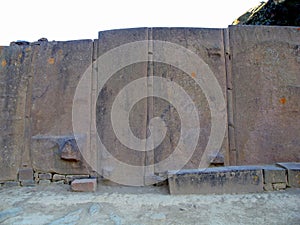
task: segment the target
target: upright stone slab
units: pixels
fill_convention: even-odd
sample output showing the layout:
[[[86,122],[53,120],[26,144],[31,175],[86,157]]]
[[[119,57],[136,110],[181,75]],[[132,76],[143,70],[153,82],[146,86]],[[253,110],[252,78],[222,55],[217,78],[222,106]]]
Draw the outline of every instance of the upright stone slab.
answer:
[[[203,169],[193,170],[169,171],[168,174],[169,187],[170,193],[174,195],[185,194],[214,194],[237,193],[244,193],[263,192],[263,175],[261,167],[251,166],[233,166],[231,167],[219,167]]]
[[[146,138],[147,122],[147,99],[142,99],[133,106],[129,117],[124,120],[118,116],[111,118],[112,106],[119,92],[134,80],[147,77],[147,71],[148,47],[148,32],[147,28],[132,29],[115,30],[99,32],[99,39],[97,43],[98,49],[98,60],[97,69],[98,73],[96,86],[93,90],[97,103],[96,110],[97,134],[94,134],[93,140],[97,140],[98,136],[106,150],[98,144],[97,148],[100,152],[98,162],[98,169],[104,177],[118,183],[136,185],[140,186],[144,184],[144,176],[145,172],[143,166],[145,162],[145,152],[135,150],[130,146],[125,146],[118,138],[112,126],[112,119],[115,119],[120,126],[124,127],[129,119],[130,129],[137,138],[142,139]],[[137,41],[145,41],[146,45],[129,50],[125,47],[114,54],[112,57],[103,59],[111,51],[125,44],[136,42]],[[123,103],[127,106],[132,102],[132,94],[138,96],[144,93],[135,93],[133,90],[127,91],[125,89]],[[139,55],[138,60],[145,61],[136,63],[132,62],[137,54]],[[127,139],[130,145],[132,144],[131,139]],[[125,62],[130,62],[125,66]],[[105,80],[108,75],[109,79]],[[144,89],[146,92],[146,84]]]
[[[64,157],[62,152],[66,145],[73,145],[67,149],[76,152],[77,157],[80,153],[75,140],[75,135],[79,136],[83,144],[83,148],[89,148],[89,132],[76,134],[73,134],[72,119],[72,114],[73,102],[75,91],[80,80],[85,72],[92,63],[93,43],[91,40],[78,40],[80,41],[56,42],[44,42],[35,47],[33,59],[33,78],[32,105],[31,113],[32,123],[31,153],[34,170],[44,172],[53,172],[63,174],[85,174],[89,172],[88,167],[84,162],[83,158],[78,158],[69,160]],[[85,87],[87,97],[80,102],[82,108],[86,109],[90,109],[91,81],[89,86]],[[90,127],[90,117],[83,117],[84,122],[82,126]],[[73,104],[80,104],[77,101]]]
[[[28,115],[30,106],[28,104],[28,99],[30,99],[30,92],[32,60],[32,48],[29,46],[19,46],[4,47],[0,47],[0,180],[17,180],[18,171],[19,167],[23,165],[29,167],[30,167],[30,161],[29,156],[25,151],[27,148],[26,136],[28,135],[28,128],[30,125],[28,122]]]
[[[299,39],[300,31],[297,27],[239,26],[230,26],[229,30],[233,84],[233,93],[234,123],[237,154],[237,164],[241,165],[250,164],[270,164],[282,161],[292,162],[300,160],[299,146],[300,140],[300,78],[299,74],[300,68],[300,44]]]
[[[166,100],[160,98],[154,97],[148,106],[150,117],[160,117],[165,123],[167,130],[166,136],[161,144],[155,149],[154,153],[155,172],[158,173],[176,169],[178,165],[178,161],[186,161],[185,168],[195,169],[201,167],[206,167],[216,162],[215,158],[219,158],[218,163],[228,165],[228,149],[226,101],[226,79],[223,30],[219,29],[177,28],[152,28],[149,39],[153,40],[153,59],[160,52],[162,47],[154,41],[158,41],[157,40],[174,44],[175,49],[182,47],[182,51],[176,53],[167,46],[158,58],[165,62],[159,62],[154,61],[152,75],[157,76],[171,82],[173,82],[182,88],[195,104],[199,119],[199,124],[190,117],[188,122],[183,121],[176,106]],[[191,150],[180,146],[181,152],[178,157],[176,156],[173,163],[171,162],[166,166],[161,166],[160,162],[168,159],[174,152],[179,142],[182,128],[200,128],[200,135],[193,154],[186,160],[187,156],[186,152]],[[214,119],[226,121],[219,131],[226,130],[222,137],[213,137],[212,130],[212,115],[211,106],[215,106],[215,112]],[[154,93],[158,91],[163,92],[170,99],[180,97],[178,92],[175,92],[161,84],[157,84],[153,89]],[[211,88],[214,89],[214,95],[220,91],[225,104],[223,105],[216,103],[216,97],[210,97],[207,90]],[[205,151],[209,141],[210,137],[221,141],[221,147]],[[216,79],[215,85],[211,85],[203,81],[210,76],[211,79]],[[184,107],[183,111],[187,113],[190,109],[184,106],[187,102],[182,102],[179,107]],[[186,51],[191,51],[195,56],[188,59]],[[166,62],[171,61],[173,56],[176,58],[172,66]],[[201,87],[195,80],[199,78],[203,82]],[[212,74],[207,73],[208,69],[212,71]],[[152,156],[148,152],[148,159]],[[183,134],[183,135],[192,136],[189,134]],[[196,59],[195,63],[192,58]],[[182,70],[186,67],[186,71]],[[195,67],[195,71],[191,70]],[[191,143],[190,139],[187,143]]]

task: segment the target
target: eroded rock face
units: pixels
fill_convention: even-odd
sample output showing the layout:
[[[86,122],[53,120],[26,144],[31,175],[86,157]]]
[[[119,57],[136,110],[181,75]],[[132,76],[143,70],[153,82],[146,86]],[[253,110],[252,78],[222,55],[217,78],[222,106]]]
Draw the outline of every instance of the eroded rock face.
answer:
[[[253,8],[241,16],[233,22],[233,25],[269,25],[292,26],[300,26],[300,0],[268,0],[270,1],[260,3],[259,5]]]

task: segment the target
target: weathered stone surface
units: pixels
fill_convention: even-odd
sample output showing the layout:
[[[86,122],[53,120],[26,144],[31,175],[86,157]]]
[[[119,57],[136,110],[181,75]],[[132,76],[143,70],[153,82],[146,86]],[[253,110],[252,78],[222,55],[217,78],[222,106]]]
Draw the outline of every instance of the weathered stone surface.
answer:
[[[263,166],[264,183],[285,183],[287,182],[286,171],[286,170],[276,166],[270,165],[266,166]]]
[[[57,181],[53,181],[52,183],[57,185],[61,185],[65,184],[65,181],[64,180],[61,180]]]
[[[30,187],[36,186],[34,185],[36,184],[34,180],[23,180],[25,181],[21,181],[21,186]]]
[[[61,158],[65,160],[76,161],[80,161],[82,160],[80,152],[75,142],[75,140],[73,141],[67,141],[61,151]]]
[[[29,46],[13,46],[9,47],[0,47],[0,180],[17,180],[18,170],[20,165],[29,166],[28,156],[24,149],[28,149],[27,142],[25,141],[27,129],[29,124],[26,117],[28,110],[28,99],[30,99],[30,85],[32,77],[31,75],[32,55],[32,48]]]
[[[211,114],[207,100],[205,95],[201,89],[195,82],[191,76],[197,73],[185,74],[180,69],[161,63],[137,63],[123,68],[112,76],[100,93],[97,103],[97,126],[99,135],[102,142],[106,147],[111,155],[102,152],[100,155],[101,161],[99,170],[107,177],[116,177],[119,182],[128,177],[141,177],[141,175],[131,174],[124,174],[125,170],[113,165],[114,157],[121,161],[131,165],[142,165],[146,164],[148,166],[145,171],[137,171],[137,173],[144,173],[146,178],[156,173],[167,170],[155,164],[167,158],[175,149],[180,135],[180,126],[187,126],[180,123],[179,115],[174,107],[168,102],[159,98],[155,98],[149,97],[138,102],[131,111],[129,120],[131,129],[136,137],[142,139],[150,135],[149,128],[149,121],[154,117],[158,117],[164,121],[168,131],[162,143],[153,151],[144,152],[136,151],[126,147],[118,140],[112,128],[110,114],[113,101],[120,90],[135,79],[139,78],[156,76],[174,81],[186,91],[191,98],[195,101],[198,108],[201,126],[201,133],[196,150],[191,160],[187,160],[187,168],[198,168],[201,160],[202,155],[209,138],[211,127]],[[143,49],[136,50],[141,54],[141,59],[151,60],[158,48],[152,40],[158,40],[171,42],[187,48],[197,54],[211,69],[221,87],[225,100],[226,98],[226,79],[224,54],[223,33],[223,29],[192,29],[143,28],[139,29],[118,30],[99,32],[98,51],[98,55],[100,56],[107,51],[123,44],[143,40],[148,41],[148,45]],[[221,149],[214,149],[214,153],[226,154],[228,142],[226,133]],[[226,105],[219,107],[218,116],[223,117],[226,121]],[[152,91],[154,95],[161,90],[167,94],[172,92],[156,85]],[[124,103],[130,100],[130,93],[125,93]],[[209,156],[204,156],[203,164],[209,164]],[[126,59],[113,59],[121,62],[113,61],[114,64],[121,64]],[[169,164],[169,169],[174,169],[176,162]],[[102,81],[101,79],[102,75],[98,73],[98,82]],[[132,57],[124,52],[124,58]],[[141,179],[140,183],[147,182],[146,179]],[[195,127],[199,127],[199,124],[194,124]],[[148,88],[150,91],[151,83]]]
[[[191,70],[196,66],[190,61],[185,61],[184,52],[182,56],[178,55],[177,67],[157,62],[153,62],[153,74],[148,75],[157,76],[168,80],[174,82],[184,89],[195,105],[198,112],[199,120],[199,124],[189,121],[188,123],[201,128],[197,145],[191,159],[187,161],[185,168],[193,169],[201,167],[208,167],[212,160],[210,155],[227,155],[228,147],[227,133],[225,133],[223,144],[220,149],[214,149],[204,155],[205,150],[208,143],[212,128],[211,115],[211,111],[208,98],[203,88],[205,84],[201,88],[194,79],[208,74],[203,67],[198,71],[182,71],[182,67]],[[224,100],[226,103],[226,79],[223,30],[219,29],[178,28],[152,28],[152,36],[148,39],[159,40],[174,43],[185,48],[199,56],[198,63],[201,59],[208,66],[218,83],[219,87],[223,94]],[[149,116],[161,118],[165,123],[167,130],[166,136],[162,143],[154,150],[154,163],[158,163],[169,157],[174,151],[178,144],[181,133],[181,128],[190,126],[181,120],[178,109],[169,102],[158,98],[153,98],[152,103],[150,99],[148,106]],[[176,160],[185,158],[184,153],[189,150],[182,148],[182,156],[176,157],[175,161],[167,166],[170,168],[164,168],[159,165],[155,165],[155,172],[157,173],[175,169],[178,164]],[[170,98],[178,96],[162,84],[152,88],[154,93],[158,91],[163,92]],[[217,116],[218,120],[222,118],[227,121],[226,109],[226,105],[218,105],[217,110]],[[154,41],[153,48],[153,54],[155,59],[155,52],[159,52]],[[151,152],[147,152],[148,161],[153,163]],[[165,55],[158,57],[164,59],[169,59],[170,57],[166,51]],[[211,98],[210,104],[215,104]],[[222,163],[228,165],[228,161]]]
[[[51,184],[51,181],[49,180],[41,180],[37,183],[40,185],[47,185]]]
[[[38,175],[38,176],[40,180],[48,180],[52,179],[52,174],[50,173],[42,173]]]
[[[48,42],[35,46],[35,51],[33,56],[34,60],[32,64],[33,85],[32,92],[32,106],[31,110],[32,128],[31,151],[33,166],[37,171],[46,171],[60,173],[78,174],[79,173],[88,173],[87,165],[83,162],[66,161],[61,159],[61,153],[65,143],[74,139],[72,124],[72,110],[74,94],[79,81],[86,70],[92,64],[93,42],[90,40],[78,40],[80,41],[57,42]],[[76,134],[83,136],[83,146],[89,148],[89,146],[87,134]],[[82,103],[82,107],[86,107],[84,103],[89,102],[87,97],[86,102]],[[91,87],[87,87],[87,91],[91,92]]]
[[[292,162],[295,161],[300,161],[299,147],[300,119],[300,65],[297,59],[300,55],[299,46],[299,36],[300,32],[296,27],[238,26],[229,27],[233,84],[234,106],[234,120],[237,160],[237,165],[254,164],[271,164],[282,161]]]
[[[295,163],[291,162],[292,163],[277,163],[277,165],[278,165],[286,169],[287,169],[288,177],[288,186],[295,188],[300,188],[300,163],[294,162]]]
[[[263,189],[266,191],[273,191],[274,190],[273,185],[272,183],[265,183]]]
[[[233,166],[231,167],[219,167],[203,169],[194,170],[170,171],[168,177],[170,193],[175,195],[178,194],[212,194],[235,193],[242,193],[263,192],[263,178],[262,169],[258,167],[252,166],[244,166],[246,167],[238,166]]]
[[[0,47],[0,181],[18,180],[18,168],[32,168],[36,171],[64,174],[88,174],[92,172],[85,160],[93,164],[98,172],[115,181],[129,180],[138,177],[134,184],[139,185],[151,183],[155,178],[155,173],[161,173],[168,169],[174,169],[175,161],[164,168],[157,164],[170,156],[177,145],[181,129],[187,124],[180,124],[179,112],[168,102],[157,97],[143,99],[134,105],[130,113],[129,123],[133,134],[140,139],[150,136],[149,122],[154,116],[164,120],[167,131],[165,139],[154,151],[135,151],[121,143],[116,136],[111,124],[111,110],[113,102],[120,91],[133,80],[154,76],[165,78],[176,83],[183,88],[196,104],[200,120],[199,124],[191,124],[196,127],[200,124],[201,132],[196,149],[191,159],[187,160],[186,168],[198,168],[202,159],[205,163],[218,164],[263,164],[281,161],[300,161],[299,147],[300,119],[300,79],[299,75],[300,65],[299,29],[292,27],[266,27],[240,26],[229,28],[229,35],[222,29],[158,28],[144,28],[107,31],[99,33],[99,39],[94,42],[87,40],[63,42],[50,42],[44,41],[28,45],[15,45],[8,47]],[[153,40],[159,40],[175,43],[192,51],[202,59],[212,71],[226,100],[226,85],[230,92],[229,122],[231,154],[228,153],[228,142],[226,133],[221,149],[216,149],[212,153],[202,157],[208,141],[212,127],[209,101],[204,91],[195,84],[194,78],[202,74],[197,72],[185,73],[179,68],[159,62],[140,62],[120,68],[105,84],[98,97],[97,93],[103,75],[98,62],[92,65],[84,88],[85,98],[73,101],[75,90],[84,72],[98,57],[122,44],[145,39],[147,46],[139,51],[145,61],[153,59],[158,49]],[[72,109],[74,105],[88,112],[88,116],[82,119],[82,132],[73,135],[72,118]],[[114,58],[107,66],[118,65],[134,56],[125,51],[120,53],[120,59]],[[114,163],[115,159],[134,166],[150,166],[128,172]],[[82,157],[75,142],[75,135],[79,136],[82,148],[87,154]],[[162,85],[158,86],[151,91],[160,90],[170,96],[177,96]],[[97,140],[98,133],[109,154],[99,147]],[[219,119],[226,114],[226,106],[217,109]],[[127,106],[131,92],[127,91],[123,100]],[[97,121],[97,127],[91,126],[93,121]],[[275,174],[268,182],[273,179],[280,180]],[[97,102],[96,109],[90,103]],[[183,154],[186,149],[182,148]]]
[[[71,189],[72,191],[87,192],[92,192],[96,190],[97,184],[97,180],[95,179],[77,179],[73,181],[72,181],[71,185]]]
[[[23,169],[19,169],[18,174],[18,180],[21,181],[29,180],[33,180],[33,169],[31,168],[25,168]]]
[[[276,190],[282,190],[286,189],[287,185],[286,183],[277,183],[273,184],[273,189]]]
[[[61,159],[61,151],[63,144],[67,140],[75,137],[69,136],[33,136],[32,139],[32,152],[33,164],[34,168],[38,171],[48,171],[53,173],[68,174],[74,174],[89,173],[88,166],[82,161],[69,161]]]
[[[118,140],[112,126],[111,117],[112,105],[118,93],[127,85],[134,80],[147,77],[148,62],[140,62],[116,69],[118,70],[105,84],[101,90],[97,100],[96,113],[96,122],[97,130],[93,130],[93,137],[96,143],[97,131],[103,145],[107,148],[108,153],[101,150],[98,157],[99,158],[98,171],[101,171],[106,178],[114,181],[118,181],[125,184],[129,181],[136,185],[143,185],[145,171],[142,167],[138,170],[129,171],[123,168],[115,159],[130,165],[136,166],[143,166],[145,163],[145,151],[137,151],[127,147]],[[135,29],[115,30],[100,32],[97,43],[98,49],[98,57],[110,50],[124,44],[136,41],[148,41],[148,28],[140,28]],[[147,124],[147,99],[143,99],[135,104],[130,114],[131,118],[129,118],[130,123],[130,127],[134,135],[141,139],[146,138]],[[113,68],[134,57],[126,51],[122,51],[113,59],[106,66],[106,68]],[[95,86],[93,92],[96,94],[100,84],[103,80],[103,69],[98,68],[98,84],[94,84]],[[141,58],[148,59],[148,46],[142,49],[135,49],[136,53],[140,54]],[[130,105],[130,97],[133,93],[127,91],[124,96],[124,102]],[[126,122],[122,120],[118,123],[124,126]],[[131,138],[129,142],[131,145]]]
[[[85,174],[81,175],[67,175],[66,178],[66,183],[69,183],[76,179],[80,179],[89,178],[89,175],[83,175]]]
[[[53,181],[65,180],[66,178],[66,176],[64,175],[58,174],[54,174],[52,180],[53,178]]]

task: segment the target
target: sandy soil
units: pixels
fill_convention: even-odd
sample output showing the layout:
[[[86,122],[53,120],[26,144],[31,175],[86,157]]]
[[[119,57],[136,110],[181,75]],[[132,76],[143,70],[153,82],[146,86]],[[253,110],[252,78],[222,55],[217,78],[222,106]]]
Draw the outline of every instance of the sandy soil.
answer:
[[[97,192],[93,193],[80,193],[70,192],[67,185],[51,185],[47,186],[4,188],[0,188],[0,223],[21,225],[26,224],[70,224],[110,224],[114,225],[129,224],[133,225],[142,224],[218,224],[285,224],[300,224],[300,189],[274,192],[254,194],[224,195],[200,195],[170,196],[167,191],[166,187],[146,187],[142,188],[124,187],[113,187],[103,186],[99,187]]]

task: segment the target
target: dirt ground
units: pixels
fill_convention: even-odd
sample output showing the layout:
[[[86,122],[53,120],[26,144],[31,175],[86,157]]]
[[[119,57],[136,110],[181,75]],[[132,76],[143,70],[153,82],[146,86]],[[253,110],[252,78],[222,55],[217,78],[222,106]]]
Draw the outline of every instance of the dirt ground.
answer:
[[[222,225],[227,224],[281,224],[288,225],[295,224],[300,225],[300,189],[272,192],[268,192],[256,194],[220,195],[196,195],[174,196],[169,195],[166,187],[146,187],[142,188],[122,187],[100,186],[96,193],[85,193],[71,192],[68,185],[51,185],[47,186],[0,188],[0,224],[13,224],[18,225],[31,224],[49,224],[53,225],[66,224],[70,225],[81,224],[108,224],[115,225],[128,224],[132,225],[153,224],[218,224]]]

